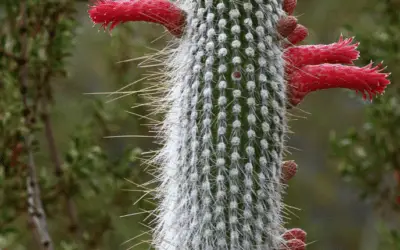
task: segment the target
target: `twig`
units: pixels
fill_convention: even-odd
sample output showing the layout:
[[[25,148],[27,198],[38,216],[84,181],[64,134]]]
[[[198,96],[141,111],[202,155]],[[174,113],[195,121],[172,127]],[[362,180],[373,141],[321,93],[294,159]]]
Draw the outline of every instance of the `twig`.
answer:
[[[27,182],[28,204],[28,212],[34,225],[36,229],[36,233],[40,236],[40,243],[43,249],[48,250],[53,250],[53,244],[48,231],[46,220],[46,216],[42,206],[40,195],[40,190],[37,182],[35,165],[33,155],[31,150],[29,150],[28,155],[28,173]],[[31,143],[31,136],[28,135],[26,139],[27,143]]]
[[[51,101],[51,94],[50,81],[53,74],[51,63],[44,66],[44,76],[42,81],[38,83],[38,89],[44,92],[42,94],[40,100],[42,109],[41,112],[41,119],[44,124],[45,134],[46,138],[49,148],[50,156],[55,168],[55,174],[58,179],[58,183],[62,190],[61,190],[65,199],[68,216],[70,220],[70,228],[71,232],[75,233],[78,238],[82,239],[77,210],[74,202],[70,196],[67,190],[65,181],[63,177],[63,171],[58,149],[55,140],[48,108],[48,102]],[[52,49],[53,44],[54,46],[54,40],[57,31],[56,26],[59,20],[60,13],[64,8],[60,7],[59,11],[58,11],[52,16],[52,20],[51,25],[48,30],[49,35],[49,39],[47,44],[46,49],[48,60],[51,60],[53,56]]]
[[[66,202],[68,214],[71,223],[70,226],[70,230],[76,234],[78,238],[81,238],[79,222],[78,215],[75,204],[72,199],[69,195],[66,189],[66,185],[65,181],[63,177],[63,171],[61,166],[61,162],[58,151],[55,141],[51,122],[46,105],[47,105],[45,98],[43,98],[42,103],[43,107],[42,114],[42,120],[44,124],[45,133],[47,142],[49,147],[50,155],[55,168],[55,174],[58,179],[60,185]]]
[[[26,61],[26,59],[21,57],[19,57],[13,54],[6,51],[2,48],[0,48],[0,56],[4,56],[11,59],[15,61],[19,64],[24,64]]]
[[[36,172],[36,168],[31,145],[33,140],[32,131],[31,117],[29,117],[29,110],[28,99],[26,91],[22,91],[22,97],[24,109],[28,112],[24,113],[25,116],[25,122],[28,129],[28,133],[25,137],[25,148],[27,151],[28,161],[27,165],[28,169],[27,185],[28,201],[28,211],[30,218],[36,229],[34,233],[38,235],[42,249],[49,250],[53,250],[53,244],[48,231],[46,217],[42,204],[40,194],[40,190],[37,181]],[[20,23],[22,30],[20,37],[21,47],[21,58],[27,58],[28,54],[28,40],[26,22],[26,7],[26,0],[21,2],[21,23]],[[22,89],[27,89],[28,71],[28,67],[27,60],[24,60],[24,62],[20,63],[19,80]]]

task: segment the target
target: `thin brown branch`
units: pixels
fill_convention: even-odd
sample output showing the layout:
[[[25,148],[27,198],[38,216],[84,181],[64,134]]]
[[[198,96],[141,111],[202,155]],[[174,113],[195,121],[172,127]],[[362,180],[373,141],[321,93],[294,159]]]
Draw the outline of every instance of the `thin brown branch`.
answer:
[[[0,48],[0,57],[4,57],[3,56],[13,60],[19,64],[21,65],[27,62],[26,58],[20,57],[4,50],[3,48]]]
[[[69,219],[70,217],[70,228],[71,232],[75,233],[78,238],[81,238],[80,228],[78,215],[77,210],[75,204],[69,194],[67,190],[66,184],[63,175],[62,165],[59,155],[57,145],[56,145],[53,131],[51,122],[47,108],[46,98],[43,98],[42,101],[43,108],[42,112],[42,120],[44,124],[45,134],[48,145],[49,146],[50,156],[55,168],[55,174],[58,179],[60,185],[62,190],[61,190],[65,199],[66,203],[66,207],[68,214]]]
[[[44,106],[42,112],[43,112],[41,116],[44,126],[46,138],[49,148],[51,160],[52,160],[55,168],[55,175],[58,177],[62,177],[63,173],[63,171],[61,165],[61,161],[58,152],[54,137],[51,121],[49,117],[48,111],[46,106],[47,104],[45,100],[42,100],[42,105]]]
[[[99,224],[96,229],[91,236],[92,236],[89,242],[88,241],[88,246],[92,249],[98,249],[101,242],[101,241],[97,240],[102,238],[105,232],[111,228],[111,221],[109,216],[105,216],[99,223]]]
[[[27,164],[28,170],[27,184],[28,202],[28,211],[30,218],[36,229],[34,233],[38,237],[39,237],[41,248],[45,250],[53,250],[53,244],[48,231],[46,217],[42,204],[40,193],[40,189],[38,185],[36,171],[36,167],[33,154],[32,147],[33,136],[31,131],[32,127],[31,121],[32,117],[30,117],[29,112],[28,97],[26,91],[22,93],[23,106],[26,111],[24,114],[26,126],[29,130],[27,135],[25,137],[25,148],[27,152],[28,160]],[[21,46],[21,58],[27,58],[28,52],[28,39],[26,23],[26,19],[27,5],[26,1],[21,1],[20,9],[21,13],[21,18],[20,22],[21,30],[20,40]],[[19,82],[21,86],[21,89],[27,89],[28,81],[28,62],[26,61],[20,65],[19,72]]]
[[[37,182],[36,173],[36,169],[32,151],[28,151],[28,173],[27,182],[28,204],[28,212],[32,222],[34,224],[36,231],[40,238],[40,244],[43,250],[53,250],[53,244],[49,234],[47,226],[46,215],[43,209],[40,193],[40,189]],[[27,139],[27,144],[31,144],[31,136],[28,135],[26,141]]]
[[[38,89],[43,93],[39,93],[41,105],[41,118],[44,125],[46,139],[48,144],[50,157],[54,165],[55,171],[55,175],[58,179],[58,183],[61,188],[66,204],[67,213],[70,220],[70,231],[76,235],[78,239],[82,239],[81,229],[79,223],[78,213],[74,201],[67,190],[67,186],[64,179],[62,165],[59,154],[59,151],[56,144],[52,124],[49,113],[49,103],[52,97],[50,84],[53,71],[51,64],[48,63],[44,68],[44,76],[42,81],[38,82]],[[49,38],[46,47],[47,58],[50,60],[54,57],[52,47],[54,46],[54,42],[57,31],[57,24],[59,21],[61,12],[64,8],[60,5],[60,9],[52,16],[52,21],[50,26],[48,29]]]

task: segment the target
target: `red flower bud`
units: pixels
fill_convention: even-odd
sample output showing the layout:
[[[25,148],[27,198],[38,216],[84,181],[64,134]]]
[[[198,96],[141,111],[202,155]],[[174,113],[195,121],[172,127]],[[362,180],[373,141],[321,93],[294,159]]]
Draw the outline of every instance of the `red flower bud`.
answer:
[[[297,239],[293,239],[286,242],[282,249],[283,250],[305,250],[306,248],[306,244],[302,241]]]
[[[306,237],[307,235],[305,231],[299,228],[295,228],[288,230],[284,233],[282,237],[287,241],[294,239],[296,239],[300,240],[304,242],[306,241]]]
[[[298,165],[294,162],[296,161],[290,160],[292,161],[284,161],[282,165],[282,180],[280,180],[284,183],[286,183],[291,179],[292,179],[297,172],[298,168]]]
[[[308,35],[308,29],[302,25],[298,24],[294,30],[291,34],[287,36],[287,44],[283,47],[289,47],[293,45],[297,44],[304,40]]]
[[[287,16],[279,20],[279,21],[277,25],[277,30],[281,36],[286,37],[292,33],[295,29],[297,25],[297,20],[295,17],[291,16]]]
[[[283,10],[289,14],[289,15],[293,14],[295,8],[297,3],[297,0],[285,0],[283,4]]]

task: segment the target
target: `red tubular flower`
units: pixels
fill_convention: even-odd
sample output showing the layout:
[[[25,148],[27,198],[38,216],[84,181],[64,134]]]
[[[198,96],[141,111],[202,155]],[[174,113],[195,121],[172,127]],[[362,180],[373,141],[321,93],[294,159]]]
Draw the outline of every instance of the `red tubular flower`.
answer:
[[[377,94],[383,93],[385,88],[390,82],[387,78],[389,74],[380,72],[383,70],[380,64],[372,68],[372,62],[365,67],[347,66],[336,64],[307,65],[292,73],[289,77],[290,90],[289,91],[290,98],[293,105],[297,105],[308,93],[318,90],[333,88],[345,88],[354,90],[363,94],[363,98],[366,99],[368,94],[370,99]]]
[[[358,59],[360,53],[356,50],[359,43],[351,44],[354,38],[343,39],[342,35],[337,43],[326,45],[293,46],[304,40],[308,34],[307,28],[301,25],[297,24],[297,19],[290,16],[281,19],[277,26],[278,33],[286,39],[283,41],[284,53],[284,58],[286,62],[286,68],[285,68],[289,101],[292,106],[298,105],[304,98],[309,93],[317,90],[333,88],[347,88],[363,94],[363,98],[366,99],[368,95],[371,100],[376,94],[382,94],[387,86],[390,82],[387,78],[390,73],[383,73],[381,64],[372,68],[372,63],[362,68],[354,66],[346,66],[340,64],[353,64],[354,60]],[[296,5],[296,0],[284,0],[283,9],[290,15],[292,14]]]
[[[286,73],[289,74],[294,71],[306,65],[316,65],[326,63],[333,63],[352,64],[354,60],[358,59],[359,53],[356,49],[359,43],[352,44],[353,38],[344,39],[341,36],[338,42],[327,45],[308,45],[293,47],[286,49],[284,53],[284,56],[286,60]]]
[[[185,22],[185,13],[173,3],[166,0],[125,0],[121,1],[105,0],[98,0],[89,10],[89,15],[94,23],[101,23],[105,29],[111,24],[109,28],[110,32],[116,25],[129,21],[140,21],[156,23],[163,25],[166,28],[174,35],[178,37],[182,35]]]

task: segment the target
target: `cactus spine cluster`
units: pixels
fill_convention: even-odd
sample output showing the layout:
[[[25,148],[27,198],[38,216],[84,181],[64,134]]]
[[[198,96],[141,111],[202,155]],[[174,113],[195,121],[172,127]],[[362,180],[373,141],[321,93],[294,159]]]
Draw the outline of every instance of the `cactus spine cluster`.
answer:
[[[275,26],[283,13],[281,0],[263,0],[238,2],[234,1],[195,0],[183,3],[182,9],[187,9],[187,31],[183,36],[177,53],[173,55],[168,65],[172,68],[170,77],[171,89],[169,99],[173,104],[164,125],[164,131],[168,138],[160,156],[164,161],[164,173],[160,175],[162,182],[160,189],[161,207],[160,222],[156,232],[156,241],[159,249],[261,249],[279,249],[282,233],[280,211],[282,207],[281,200],[280,169],[284,144],[285,124],[285,105],[284,64]]]

